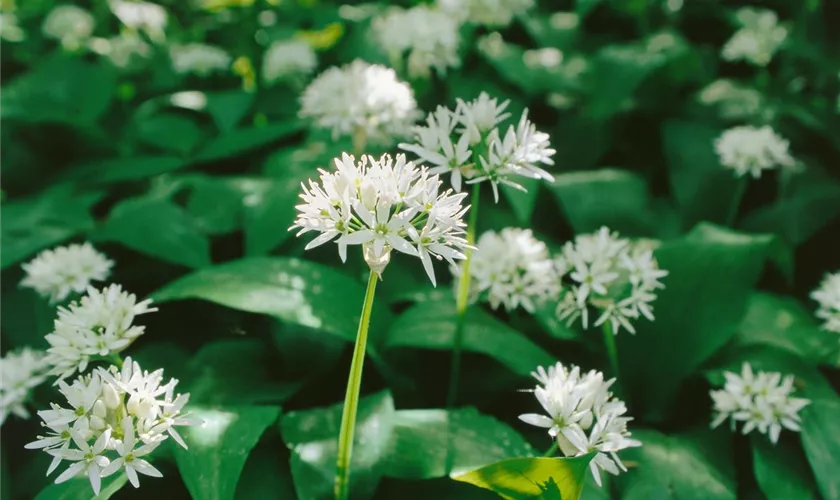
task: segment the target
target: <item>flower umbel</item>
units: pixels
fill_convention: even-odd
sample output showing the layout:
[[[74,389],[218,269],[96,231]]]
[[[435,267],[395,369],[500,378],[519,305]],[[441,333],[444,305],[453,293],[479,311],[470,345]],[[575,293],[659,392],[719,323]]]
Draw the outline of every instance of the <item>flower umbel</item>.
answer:
[[[25,406],[31,390],[41,384],[46,378],[46,365],[44,361],[45,353],[28,348],[24,348],[7,353],[5,357],[0,358],[0,426],[4,423],[10,413],[24,419],[29,417],[29,413]]]
[[[824,321],[823,328],[829,331],[840,333],[840,272],[826,274],[818,288],[811,293],[811,298],[816,301],[819,305],[816,315],[818,318]]]
[[[32,288],[42,296],[47,297],[53,302],[63,301],[71,292],[82,293],[94,281],[103,281],[108,278],[113,262],[86,242],[82,244],[73,244],[43,251],[31,261],[21,265],[27,276],[21,281],[21,286]]]
[[[197,43],[183,45],[172,45],[169,52],[173,68],[176,73],[183,74],[192,73],[204,77],[216,72],[229,70],[233,58],[223,49],[208,45]]]
[[[273,42],[263,55],[262,72],[262,77],[265,82],[270,84],[280,80],[297,78],[308,75],[314,71],[317,65],[317,57],[313,49],[308,43],[298,40],[288,40]]]
[[[95,20],[92,14],[85,9],[72,5],[58,5],[47,14],[42,26],[42,32],[46,37],[58,40],[66,50],[76,50],[80,48],[93,32],[95,25]]]
[[[755,66],[767,66],[770,62],[787,37],[788,31],[786,27],[779,24],[776,13],[770,10],[745,7],[737,10],[736,17],[741,27],[726,43],[723,48],[721,54],[726,61],[734,61],[743,60]]]
[[[437,0],[436,3],[444,12],[465,22],[493,27],[504,27],[510,24],[515,16],[523,13],[534,5],[534,0]]]
[[[715,142],[715,149],[722,165],[733,170],[737,177],[743,177],[748,174],[758,179],[764,170],[768,170],[780,167],[791,168],[796,167],[796,161],[790,155],[788,151],[789,143],[774,132],[770,126],[763,126],[759,128],[750,126],[739,126],[726,130]]]

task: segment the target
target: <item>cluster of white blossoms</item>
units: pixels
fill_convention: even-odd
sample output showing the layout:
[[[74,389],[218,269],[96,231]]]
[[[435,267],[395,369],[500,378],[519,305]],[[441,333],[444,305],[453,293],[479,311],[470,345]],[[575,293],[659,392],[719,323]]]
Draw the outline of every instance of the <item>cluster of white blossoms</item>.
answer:
[[[125,292],[119,285],[113,284],[100,290],[89,287],[86,295],[78,302],[71,303],[67,308],[59,306],[58,317],[54,323],[54,331],[45,337],[50,346],[47,351],[47,362],[50,367],[49,374],[57,376],[61,379],[67,378],[76,371],[84,372],[92,358],[106,358],[119,353],[129,346],[135,339],[144,333],[144,327],[133,325],[135,316],[158,310],[150,307],[151,298],[137,303],[135,295]]]
[[[827,274],[823,279],[819,287],[811,293],[811,298],[819,303],[819,307],[816,312],[816,316],[824,321],[823,328],[829,331],[840,333],[840,272]]]
[[[303,185],[302,204],[296,207],[299,213],[291,229],[300,228],[298,236],[311,230],[322,233],[307,245],[306,250],[336,239],[342,261],[346,261],[347,245],[362,245],[364,258],[372,270],[380,275],[389,262],[391,249],[420,258],[433,285],[436,281],[431,258],[444,259],[454,266],[454,259],[465,259],[464,251],[467,246],[463,218],[468,207],[461,207],[465,194],[453,194],[451,190],[440,192],[441,181],[426,168],[406,161],[404,155],[397,155],[396,160],[385,154],[378,160],[365,154],[357,163],[354,157],[344,154],[341,159],[335,158],[336,172],[321,171],[320,182],[309,180],[309,186]]]
[[[72,292],[81,293],[94,281],[103,281],[108,278],[113,262],[86,242],[82,244],[73,244],[43,251],[31,261],[21,265],[26,274],[20,286],[32,288],[40,295],[48,298],[54,302],[60,302],[67,298]]]
[[[166,10],[160,5],[143,1],[109,0],[108,3],[114,15],[119,19],[122,24],[131,29],[145,32],[154,42],[163,42],[165,37],[164,33],[164,29],[167,25],[168,17]]]
[[[721,54],[726,61],[736,61],[743,60],[755,66],[767,66],[788,35],[788,31],[786,27],[778,23],[778,18],[775,12],[769,10],[744,7],[737,11],[736,18],[741,27],[726,43],[723,48]]]
[[[720,117],[727,120],[739,120],[748,119],[760,116],[764,111],[764,95],[756,89],[743,86],[730,79],[718,79],[703,88],[697,95],[698,101],[704,105],[716,108]]]
[[[553,262],[546,245],[534,237],[531,229],[505,228],[498,233],[491,231],[484,233],[477,242],[477,251],[472,257],[469,270],[471,294],[474,300],[484,296],[494,310],[503,304],[506,310],[511,311],[520,306],[529,312],[533,312],[537,306],[546,300],[555,297],[559,292],[559,281]],[[460,267],[454,270],[458,276],[462,272]]]
[[[783,377],[779,372],[759,372],[754,374],[750,365],[744,362],[741,375],[730,372],[724,372],[726,383],[722,390],[710,391],[716,415],[711,424],[713,429],[729,418],[733,432],[738,421],[744,423],[742,433],[747,434],[755,429],[764,434],[768,434],[772,443],[777,443],[782,428],[799,432],[801,419],[797,412],[810,403],[809,399],[790,397],[794,390],[794,376]]]
[[[516,176],[553,181],[553,177],[537,165],[553,165],[552,157],[556,151],[550,147],[548,134],[538,131],[533,123],[529,121],[525,110],[516,126],[510,124],[505,134],[500,131],[499,124],[510,116],[505,110],[510,101],[500,102],[483,92],[475,100],[468,102],[458,99],[455,111],[441,106],[428,115],[425,126],[415,126],[416,143],[401,143],[399,147],[414,154],[433,166],[430,171],[434,173],[450,173],[452,186],[460,192],[463,178],[468,184],[489,181],[497,201],[499,183],[523,190],[525,189],[510,178]]]
[[[199,43],[191,43],[183,45],[174,45],[170,46],[169,51],[174,71],[180,74],[194,73],[199,76],[207,76],[215,72],[226,71],[230,68],[232,60],[231,56],[223,49],[221,48]]]
[[[68,4],[63,4],[55,7],[48,13],[42,25],[42,32],[45,37],[58,40],[66,50],[76,50],[82,47],[92,34],[95,26],[95,21],[93,15],[83,8]]]
[[[614,397],[609,389],[616,379],[605,380],[602,373],[594,370],[581,374],[579,367],[572,365],[570,370],[559,362],[545,370],[542,366],[531,374],[539,381],[533,392],[547,415],[530,413],[518,416],[523,422],[546,429],[551,437],[556,440],[559,450],[567,457],[581,456],[593,452],[597,452],[590,464],[591,471],[597,484],[601,486],[600,469],[615,475],[627,470],[616,453],[626,448],[641,446],[641,442],[632,439],[626,425],[633,418],[624,416],[627,410],[624,402]]]
[[[151,46],[145,42],[141,36],[135,32],[125,32],[117,36],[109,38],[95,38],[91,39],[88,45],[92,51],[106,58],[110,63],[119,68],[129,68],[145,59],[148,59],[151,55]]]
[[[393,59],[401,60],[404,54],[408,52],[407,63],[408,75],[413,78],[419,77],[428,78],[433,67],[439,75],[445,74],[447,67],[460,67],[460,58],[458,54],[460,21],[449,14],[435,7],[422,4],[407,10],[396,8],[373,20],[372,26],[375,36],[388,51]]]
[[[764,170],[779,168],[793,168],[797,165],[796,161],[788,152],[789,142],[776,134],[771,127],[766,125],[761,127],[745,126],[737,126],[724,131],[715,141],[714,146],[722,165],[733,170],[737,177],[743,177],[749,174],[758,179]]]
[[[20,42],[26,39],[26,32],[20,26],[17,16],[11,12],[0,12],[0,39],[13,43]]]
[[[600,315],[594,323],[596,327],[608,322],[615,335],[622,327],[635,334],[632,322],[643,316],[653,322],[652,304],[656,298],[656,290],[665,286],[659,280],[667,275],[668,271],[660,269],[651,249],[630,242],[603,226],[599,231],[591,234],[579,235],[572,241],[566,243],[561,254],[554,260],[558,273],[565,281],[556,311],[560,320],[566,320],[569,325],[580,317],[584,329],[588,327],[590,306],[598,310]]]
[[[13,414],[21,418],[28,418],[29,414],[25,406],[31,390],[41,384],[46,378],[46,371],[45,354],[41,351],[34,350],[29,348],[22,349],[8,353],[0,361],[0,426],[4,423],[9,414]]]
[[[138,363],[127,357],[121,369],[112,366],[108,369],[98,368],[90,374],[79,376],[71,385],[59,380],[59,390],[66,400],[69,408],[53,403],[50,409],[37,412],[48,432],[25,446],[29,449],[42,449],[54,458],[46,474],[51,474],[64,460],[72,463],[56,478],[55,483],[61,483],[75,477],[88,477],[95,494],[99,494],[102,478],[123,470],[134,487],[139,487],[138,473],[153,477],[161,477],[161,473],[145,459],[169,436],[186,449],[186,445],[175,428],[179,426],[199,425],[200,421],[190,418],[183,410],[189,399],[189,394],[175,394],[176,378],[163,383],[163,370],[143,371]]]
[[[441,10],[463,22],[491,27],[504,27],[509,25],[515,16],[522,14],[534,5],[534,0],[437,0],[436,4]]]
[[[262,78],[264,82],[270,84],[281,80],[308,75],[314,71],[318,62],[314,49],[307,42],[300,40],[284,40],[273,42],[264,53],[262,65]]]
[[[312,119],[317,127],[332,131],[333,137],[363,135],[365,139],[380,142],[389,142],[392,138],[406,135],[417,118],[417,106],[412,89],[407,83],[399,81],[394,70],[380,65],[372,64],[358,59],[342,67],[331,67],[315,78],[305,90],[301,98],[300,117]]]

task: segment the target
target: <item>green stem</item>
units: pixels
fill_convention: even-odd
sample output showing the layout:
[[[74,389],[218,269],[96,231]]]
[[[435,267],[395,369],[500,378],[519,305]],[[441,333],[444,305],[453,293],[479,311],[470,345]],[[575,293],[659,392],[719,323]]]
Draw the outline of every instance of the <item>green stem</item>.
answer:
[[[335,499],[340,500],[347,500],[349,496],[349,484],[350,466],[355,427],[368,332],[376,285],[378,279],[377,274],[371,271],[368,282],[350,368],[340,428],[336,476],[334,487]]]
[[[607,353],[611,368],[612,374],[616,379],[615,386],[615,392],[620,395],[620,376],[616,342],[611,323],[607,321],[602,324],[602,331],[604,336],[604,340]]]
[[[747,177],[744,177],[737,179],[736,189],[733,195],[725,221],[725,227],[733,227],[736,220],[739,207],[749,181]]]
[[[466,312],[469,300],[470,284],[470,265],[472,252],[468,247],[465,251],[465,258],[460,275],[456,305],[457,316],[452,355],[449,385],[446,408],[452,408],[455,404],[457,399],[461,366],[462,349]],[[474,244],[480,197],[480,183],[476,183],[473,187],[466,239],[469,246]]]
[[[553,457],[556,453],[558,449],[558,444],[556,440],[554,440],[550,448],[544,453],[543,457]]]

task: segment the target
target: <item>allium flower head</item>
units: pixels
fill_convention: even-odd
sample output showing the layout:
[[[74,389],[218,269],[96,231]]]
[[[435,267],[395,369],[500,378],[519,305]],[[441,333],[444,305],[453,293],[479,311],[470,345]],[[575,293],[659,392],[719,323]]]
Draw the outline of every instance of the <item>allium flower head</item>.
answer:
[[[777,443],[782,427],[797,432],[801,429],[799,425],[801,420],[798,413],[803,407],[810,403],[808,399],[792,397],[794,376],[784,376],[776,372],[759,372],[755,375],[750,365],[745,362],[740,375],[730,372],[724,372],[726,382],[723,389],[710,391],[716,415],[711,424],[713,429],[729,418],[733,432],[737,422],[743,422],[742,434],[747,434],[755,429],[764,434],[768,434],[772,443]]]
[[[59,391],[66,400],[66,407],[53,403],[51,409],[37,412],[48,432],[24,447],[31,449],[42,449],[54,458],[46,474],[51,474],[63,460],[71,462],[70,466],[56,478],[55,482],[60,483],[75,477],[88,476],[95,494],[99,494],[102,479],[123,469],[134,487],[139,487],[138,473],[154,477],[162,477],[161,473],[144,458],[171,435],[183,448],[187,448],[174,427],[201,424],[181,411],[189,398],[189,394],[173,394],[178,381],[173,378],[163,384],[163,370],[143,371],[138,363],[127,357],[121,370],[112,365],[108,370],[98,368],[89,374],[80,376],[71,384],[59,381]]]
[[[615,475],[627,470],[616,453],[624,448],[642,446],[639,441],[631,439],[631,434],[627,429],[627,423],[633,419],[624,415],[627,410],[624,402],[614,397],[609,389],[616,379],[604,380],[602,373],[594,370],[581,374],[579,367],[572,365],[570,370],[558,362],[547,370],[541,366],[532,374],[539,382],[533,392],[546,414],[524,414],[519,416],[520,420],[529,424],[547,429],[550,436],[557,441],[559,450],[567,457],[581,456],[591,452],[597,452],[589,466],[597,484],[601,486],[600,469]]]
[[[459,30],[460,22],[452,16],[436,8],[421,4],[407,10],[393,9],[383,16],[374,19],[372,27],[377,38],[393,57],[400,58],[408,52],[407,64],[409,77],[428,77],[433,67],[439,75],[445,74],[447,68],[461,66],[458,51],[460,40]]]
[[[477,251],[472,258],[469,270],[471,277],[470,285],[473,298],[486,297],[492,308],[497,309],[502,304],[509,312],[520,306],[532,313],[538,305],[548,299],[556,296],[559,291],[559,279],[546,245],[534,237],[531,229],[505,228],[498,233],[491,231],[484,233],[477,242]],[[460,276],[461,268],[455,268],[456,273]]]
[[[824,277],[818,289],[814,290],[811,294],[811,298],[818,302],[819,306],[816,312],[816,316],[824,321],[823,328],[829,331],[840,333],[840,272],[828,274]]]
[[[135,316],[158,310],[150,307],[151,298],[137,303],[135,295],[125,292],[119,285],[113,284],[100,290],[89,287],[86,294],[80,301],[71,303],[68,307],[58,307],[58,317],[54,323],[54,331],[45,337],[50,346],[47,351],[47,362],[50,366],[50,375],[56,375],[61,379],[67,378],[77,370],[81,373],[85,371],[90,360],[97,356],[104,357],[119,353],[127,347],[138,337],[144,333],[144,327],[133,325]]]
[[[262,78],[267,83],[273,83],[280,80],[308,75],[314,71],[318,63],[316,53],[309,44],[301,40],[286,40],[273,42],[264,54],[262,66]]]
[[[454,259],[463,259],[467,243],[463,236],[465,224],[462,219],[467,209],[461,204],[465,195],[440,190],[441,181],[426,168],[406,161],[404,155],[397,155],[396,161],[387,154],[378,159],[365,155],[357,163],[354,157],[344,154],[341,159],[335,158],[336,172],[321,171],[320,182],[309,180],[309,187],[302,185],[304,203],[296,207],[299,213],[291,229],[300,228],[298,235],[311,231],[322,233],[307,245],[306,250],[336,239],[342,261],[346,260],[346,245],[362,245],[365,260],[373,271],[380,275],[389,262],[391,249],[420,258],[431,281],[435,283],[431,258],[444,259],[454,266]]]
[[[398,80],[393,69],[359,60],[355,60],[346,66],[329,68],[312,81],[302,95],[300,117],[312,119],[319,128],[331,130],[335,138],[363,133],[366,139],[381,142],[389,142],[392,138],[405,135],[418,116],[412,88],[406,83]]]
[[[65,4],[56,6],[47,15],[42,26],[42,31],[45,37],[58,40],[66,50],[75,50],[81,47],[93,32],[95,25],[94,17],[86,10],[74,5]]]
[[[534,0],[437,0],[436,3],[442,11],[465,22],[493,27],[504,27],[510,24],[515,16],[522,14],[534,5]]]
[[[26,347],[19,350],[7,353],[5,357],[0,358],[0,426],[4,423],[10,413],[24,419],[30,416],[25,406],[31,390],[41,384],[46,378],[46,365],[44,361],[45,355],[42,351],[37,351]]]
[[[231,56],[223,49],[216,47],[199,43],[191,43],[184,45],[172,45],[170,48],[170,55],[174,71],[180,74],[193,73],[199,76],[207,76],[215,72],[226,71],[230,68],[232,60]]]
[[[19,25],[19,21],[16,15],[11,12],[0,12],[0,39],[13,43],[22,41],[26,39],[26,33]]]
[[[728,120],[743,120],[765,115],[769,112],[764,109],[764,97],[762,93],[755,89],[743,86],[732,80],[726,79],[718,79],[706,86],[698,93],[697,98],[701,104],[715,108],[721,118]]]
[[[141,30],[148,34],[151,39],[159,42],[164,40],[164,28],[166,27],[168,15],[165,9],[160,5],[141,1],[109,0],[109,5],[114,15],[127,27],[137,30]]]
[[[728,61],[734,61],[743,60],[755,66],[767,66],[787,37],[788,31],[786,27],[779,24],[776,13],[769,10],[744,7],[737,11],[736,17],[741,27],[726,43],[722,50],[722,57]]]
[[[778,167],[791,168],[796,167],[796,162],[788,152],[788,141],[776,134],[770,126],[763,126],[759,128],[751,126],[739,126],[726,130],[715,142],[715,148],[722,165],[733,170],[737,177],[742,177],[749,174],[758,179],[764,170],[770,170]]]
[[[652,302],[656,299],[656,290],[665,286],[659,281],[669,273],[660,269],[652,251],[618,236],[603,226],[598,232],[577,236],[573,242],[567,242],[562,252],[555,261],[558,272],[565,281],[557,308],[557,316],[570,324],[580,317],[584,328],[588,328],[589,306],[597,309],[600,315],[594,323],[596,327],[608,321],[615,335],[622,327],[635,334],[635,329],[632,322],[643,316],[653,322]]]
[[[108,278],[113,262],[104,255],[98,252],[88,243],[59,247],[41,252],[32,261],[21,265],[27,276],[21,281],[21,286],[32,288],[42,296],[47,297],[54,302],[63,301],[71,292],[82,293],[94,281],[103,281]]]
[[[140,35],[135,32],[126,31],[118,36],[107,38],[94,38],[89,42],[89,46],[92,51],[105,57],[116,67],[121,68],[131,68],[146,59],[151,55],[151,46],[145,42]]]

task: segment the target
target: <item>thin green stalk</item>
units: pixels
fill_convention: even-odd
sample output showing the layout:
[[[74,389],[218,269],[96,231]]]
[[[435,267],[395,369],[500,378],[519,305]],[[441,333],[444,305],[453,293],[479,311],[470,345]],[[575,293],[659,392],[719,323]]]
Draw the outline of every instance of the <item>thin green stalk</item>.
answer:
[[[553,457],[556,453],[558,449],[558,441],[554,440],[550,448],[544,453],[543,457]]]
[[[728,227],[733,227],[736,220],[739,207],[749,181],[747,177],[738,178],[735,192],[726,217],[725,224]]]
[[[456,303],[457,316],[455,333],[453,341],[453,349],[451,363],[450,377],[446,408],[452,408],[455,404],[457,399],[461,367],[462,350],[465,322],[465,316],[469,300],[470,282],[470,265],[472,252],[468,247],[465,251],[465,258],[461,272]],[[476,183],[473,187],[466,239],[468,245],[473,245],[475,241],[475,230],[477,221],[480,197],[480,183]]]
[[[357,127],[354,131],[352,137],[353,153],[358,160],[364,152],[367,138],[365,129],[362,127]]]
[[[351,458],[355,427],[368,332],[376,285],[378,279],[377,274],[371,271],[369,277],[354,349],[352,361],[349,373],[340,429],[336,475],[334,487],[335,499],[340,500],[347,500],[349,496],[349,479]]]
[[[602,324],[602,330],[604,337],[605,346],[611,367],[612,375],[616,378],[615,387],[615,392],[620,394],[620,376],[616,342],[611,323],[607,321]]]

